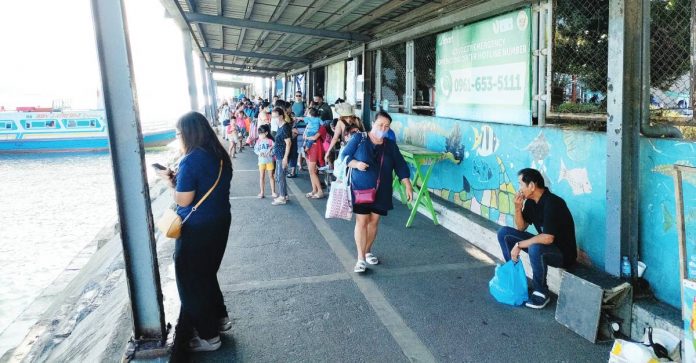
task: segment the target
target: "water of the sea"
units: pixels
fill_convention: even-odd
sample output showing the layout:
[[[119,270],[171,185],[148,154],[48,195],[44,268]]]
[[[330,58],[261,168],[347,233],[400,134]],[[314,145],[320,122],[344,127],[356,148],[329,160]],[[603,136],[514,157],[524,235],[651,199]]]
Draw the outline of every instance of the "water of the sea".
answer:
[[[85,153],[81,154],[31,155],[0,155],[0,337],[8,327],[55,278],[67,267],[70,262],[96,235],[107,223],[115,221],[117,212],[111,162],[109,154]],[[165,163],[169,152],[165,149],[157,149],[146,152],[147,165],[156,162]],[[152,181],[154,177],[153,169],[148,166],[148,179]]]

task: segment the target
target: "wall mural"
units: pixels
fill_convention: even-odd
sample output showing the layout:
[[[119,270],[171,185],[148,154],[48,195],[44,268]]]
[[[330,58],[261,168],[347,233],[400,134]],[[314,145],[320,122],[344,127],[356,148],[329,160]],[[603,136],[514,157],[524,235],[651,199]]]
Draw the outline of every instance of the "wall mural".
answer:
[[[513,226],[514,194],[518,189],[517,170],[527,167],[539,169],[551,191],[565,199],[574,217],[581,261],[603,269],[604,265],[606,210],[606,137],[603,133],[569,130],[552,127],[544,128],[464,121],[445,118],[394,114],[392,126],[400,141],[434,150],[451,152],[460,163],[443,161],[435,165],[429,184],[432,193],[500,225]],[[689,142],[641,138],[640,201],[640,258],[649,266],[644,275],[660,300],[679,307],[679,281],[674,192],[671,170],[673,163],[696,165],[696,144]],[[696,175],[684,176],[685,214],[687,229],[687,239],[696,251],[696,232],[693,227],[696,217]],[[696,274],[696,253],[692,264]]]
[[[571,208],[579,228],[589,231],[604,223],[604,210],[595,217],[584,210],[604,200],[605,170],[605,152],[603,135],[578,132],[565,132],[559,129],[529,127],[464,121],[444,118],[402,115],[396,114],[392,126],[400,141],[436,150],[451,152],[460,163],[440,162],[435,167],[429,185],[434,194],[501,225],[513,226],[514,206],[514,196],[518,188],[517,171],[530,166],[540,171],[551,190],[567,200],[581,198]],[[581,242],[581,255],[587,262],[603,265],[603,235],[601,241]],[[600,159],[591,161],[595,167],[593,172],[588,172],[589,158],[592,151],[599,152]]]
[[[641,139],[640,200],[641,219],[640,228],[640,258],[648,266],[645,275],[659,298],[674,306],[680,306],[679,263],[678,241],[676,223],[676,205],[674,193],[673,164],[679,164],[691,166],[696,165],[696,144],[679,140],[649,139]],[[686,227],[687,270],[689,275],[696,277],[696,174],[684,173],[683,178],[684,216]]]

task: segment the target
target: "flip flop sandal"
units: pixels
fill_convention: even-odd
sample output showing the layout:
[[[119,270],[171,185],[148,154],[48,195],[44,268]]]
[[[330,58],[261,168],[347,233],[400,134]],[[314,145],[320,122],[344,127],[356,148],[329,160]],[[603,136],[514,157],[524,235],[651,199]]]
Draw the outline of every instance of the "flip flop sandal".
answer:
[[[367,253],[366,255],[365,253],[365,259],[367,263],[371,265],[375,265],[379,264],[379,260],[371,253]]]
[[[314,194],[316,195],[313,195],[309,198],[314,199],[320,199],[324,198],[324,194],[318,195]]]
[[[354,272],[357,273],[362,273],[366,271],[367,265],[365,261],[358,260],[354,268]]]
[[[314,198],[314,194],[311,192],[308,193],[304,195],[308,198]]]

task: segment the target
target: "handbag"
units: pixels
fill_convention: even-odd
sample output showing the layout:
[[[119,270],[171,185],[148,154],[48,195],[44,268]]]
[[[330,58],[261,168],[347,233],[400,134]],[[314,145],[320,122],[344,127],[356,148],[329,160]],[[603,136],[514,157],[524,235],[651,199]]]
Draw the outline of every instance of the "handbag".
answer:
[[[375,202],[377,190],[379,186],[381,177],[381,169],[383,164],[384,158],[384,150],[381,157],[380,166],[378,170],[378,176],[376,186],[377,187],[365,189],[359,189],[361,190],[354,189],[353,192],[354,204],[370,204]]]
[[[223,161],[220,159],[220,168],[218,177],[214,184],[192,209],[182,221],[181,217],[173,209],[167,208],[158,220],[156,224],[158,229],[169,238],[179,238],[181,235],[182,226],[189,218],[207,198],[215,188],[219,182],[222,173]]]
[[[350,188],[349,186],[350,172],[349,172],[346,180],[338,180],[331,183],[329,194],[326,207],[325,218],[336,218],[348,220],[352,220],[352,205]]]

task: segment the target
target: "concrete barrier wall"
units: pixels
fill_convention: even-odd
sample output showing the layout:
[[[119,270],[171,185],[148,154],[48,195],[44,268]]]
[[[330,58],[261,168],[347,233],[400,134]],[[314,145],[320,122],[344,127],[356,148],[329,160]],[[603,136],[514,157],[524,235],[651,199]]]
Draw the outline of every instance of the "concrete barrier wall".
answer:
[[[604,260],[606,205],[606,138],[604,133],[562,129],[554,127],[531,127],[466,121],[444,118],[394,114],[393,128],[400,142],[422,146],[434,150],[451,152],[462,161],[458,164],[447,161],[440,162],[435,166],[429,185],[433,193],[500,225],[513,225],[514,194],[518,189],[517,170],[531,166],[541,171],[550,189],[567,201],[575,220],[580,260],[603,270]],[[659,298],[673,306],[679,306],[678,248],[674,223],[674,188],[668,168],[678,161],[696,166],[696,143],[670,140],[642,139],[641,146],[641,257],[648,266],[646,276]],[[696,218],[696,201],[687,209],[687,220]],[[685,196],[692,195],[695,177],[686,183]]]

